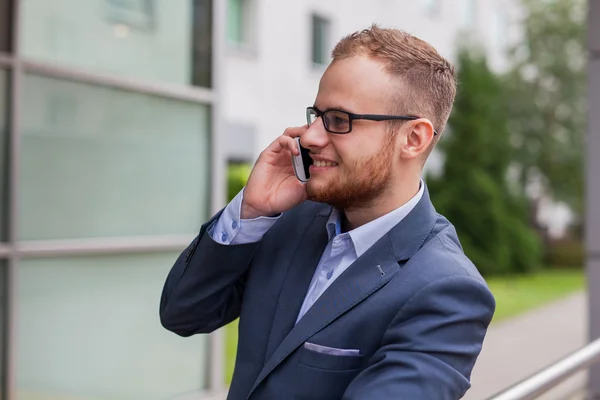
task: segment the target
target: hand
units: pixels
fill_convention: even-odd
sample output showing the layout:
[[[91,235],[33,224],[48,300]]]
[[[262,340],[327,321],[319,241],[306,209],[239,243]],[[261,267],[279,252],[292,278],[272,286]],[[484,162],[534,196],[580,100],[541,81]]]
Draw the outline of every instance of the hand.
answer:
[[[292,164],[291,155],[300,155],[294,138],[299,136],[309,128],[305,126],[288,129],[265,149],[260,155],[251,173],[245,188],[241,211],[241,219],[250,219],[262,216],[272,216],[288,210],[306,199],[306,192],[305,187],[295,176]]]

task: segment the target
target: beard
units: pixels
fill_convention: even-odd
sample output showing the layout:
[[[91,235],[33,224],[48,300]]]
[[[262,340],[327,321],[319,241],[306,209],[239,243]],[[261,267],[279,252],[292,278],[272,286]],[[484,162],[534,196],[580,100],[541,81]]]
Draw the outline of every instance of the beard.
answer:
[[[367,158],[359,159],[347,169],[345,164],[337,166],[339,176],[327,182],[319,184],[309,179],[306,188],[308,199],[314,201],[328,204],[339,209],[361,208],[367,206],[383,193],[390,182],[393,153],[393,138],[390,138],[374,156]]]

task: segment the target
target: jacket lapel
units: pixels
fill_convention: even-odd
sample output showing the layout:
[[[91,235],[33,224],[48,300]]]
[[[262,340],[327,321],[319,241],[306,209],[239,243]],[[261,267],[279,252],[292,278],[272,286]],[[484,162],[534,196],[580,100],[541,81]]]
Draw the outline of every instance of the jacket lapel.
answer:
[[[400,268],[394,256],[387,234],[358,259],[332,283],[330,287],[326,290],[287,335],[269,358],[263,368],[250,393],[260,384],[265,377],[298,347],[314,334],[321,330],[341,315],[362,301],[387,283]],[[378,269],[379,264],[384,274]],[[297,318],[297,313],[292,317]]]
[[[325,246],[315,246],[312,238],[307,242],[305,238],[300,246],[302,252],[310,251],[311,256],[307,259],[299,256],[288,274],[300,276],[301,282],[293,280],[297,278],[286,279],[279,305],[277,309],[273,331],[280,325],[284,328],[275,332],[278,338],[287,333],[281,342],[277,340],[269,341],[269,349],[273,346],[277,346],[268,358],[254,385],[248,396],[249,397],[259,384],[287,357],[304,342],[346,312],[370,296],[392,279],[395,274],[401,269],[399,261],[406,261],[416,253],[432,230],[437,216],[426,189],[422,198],[408,216],[385,235],[341,274],[321,296],[295,326],[292,326],[297,316],[316,266]],[[327,239],[324,219],[317,224],[315,219],[314,225],[319,225],[325,236],[325,245]],[[293,295],[284,294],[286,289],[294,291]],[[310,247],[320,247],[316,252]],[[284,309],[288,304],[289,310]],[[299,270],[306,270],[302,274]]]
[[[328,236],[326,228],[326,223],[329,211],[316,216],[303,233],[295,254],[286,275],[279,297],[272,325],[267,347],[266,359],[270,358],[273,352],[294,326],[310,284],[313,275],[328,241]]]

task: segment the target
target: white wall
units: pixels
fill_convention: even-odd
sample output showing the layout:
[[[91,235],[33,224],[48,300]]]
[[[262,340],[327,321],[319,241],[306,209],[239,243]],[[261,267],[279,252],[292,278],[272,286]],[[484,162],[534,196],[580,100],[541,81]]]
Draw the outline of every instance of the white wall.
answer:
[[[315,68],[311,62],[311,14],[316,13],[331,20],[331,47],[345,35],[367,27],[375,22],[385,27],[400,28],[431,43],[444,56],[452,60],[458,35],[465,23],[468,7],[475,2],[476,18],[470,37],[484,42],[492,68],[501,69],[507,65],[502,51],[503,37],[508,43],[515,35],[515,28],[510,28],[508,33],[502,26],[502,13],[507,13],[507,21],[517,12],[514,0],[437,0],[440,9],[435,16],[428,15],[425,4],[433,0],[299,0],[295,1],[269,0],[247,0],[254,9],[255,15],[250,27],[254,41],[249,51],[240,51],[234,46],[230,46],[226,60],[223,94],[225,120],[255,125],[258,133],[254,151],[256,155],[288,126],[301,125],[305,123],[304,111],[306,106],[312,105],[323,68]],[[437,157],[431,160],[430,164],[440,163]]]

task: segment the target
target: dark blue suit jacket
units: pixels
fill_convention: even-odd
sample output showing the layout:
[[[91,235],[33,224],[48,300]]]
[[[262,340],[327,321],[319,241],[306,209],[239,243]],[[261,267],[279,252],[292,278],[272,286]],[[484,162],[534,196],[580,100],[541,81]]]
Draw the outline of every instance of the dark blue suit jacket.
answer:
[[[385,235],[342,274],[323,294],[299,322],[295,323],[313,274],[328,240],[325,224],[331,211],[329,206],[312,202],[306,202],[283,215],[258,243],[226,246],[213,242],[206,229],[219,214],[203,226],[198,236],[176,261],[165,283],[160,304],[160,316],[164,327],[182,336],[212,332],[240,316],[238,352],[228,400],[265,399],[327,399],[378,399],[455,400],[461,398],[470,386],[469,379],[495,308],[494,298],[475,267],[464,254],[453,226],[435,211],[426,189],[422,199],[406,218]],[[340,349],[359,349],[360,355],[336,355],[326,354],[304,347],[305,342]]]

